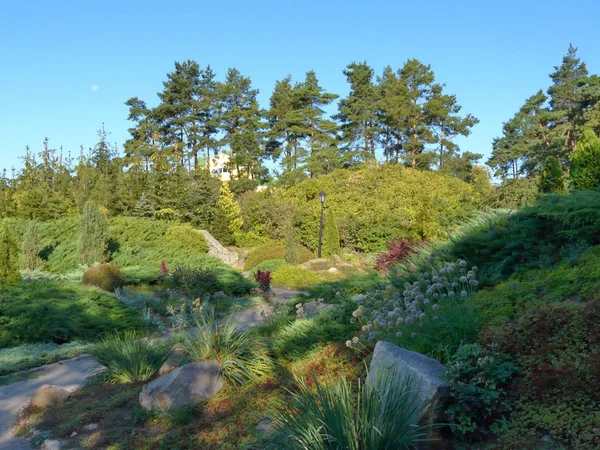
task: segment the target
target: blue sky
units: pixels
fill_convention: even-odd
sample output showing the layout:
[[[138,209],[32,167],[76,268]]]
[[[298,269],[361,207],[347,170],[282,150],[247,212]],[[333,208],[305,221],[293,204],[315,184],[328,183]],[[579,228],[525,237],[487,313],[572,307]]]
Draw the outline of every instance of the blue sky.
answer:
[[[349,91],[341,70],[352,61],[367,61],[379,74],[387,64],[397,69],[412,56],[432,66],[438,80],[446,83],[448,92],[456,94],[464,112],[475,114],[481,121],[468,139],[460,141],[461,149],[490,155],[492,139],[501,133],[502,122],[510,118],[528,96],[549,85],[548,74],[559,64],[570,43],[579,47],[579,54],[592,73],[600,73],[600,41],[597,21],[600,14],[600,1],[460,1],[403,2],[399,1],[288,1],[264,0],[217,2],[195,1],[139,1],[69,2],[57,1],[0,2],[0,168],[18,166],[26,144],[40,152],[44,137],[49,137],[52,146],[77,155],[82,144],[86,149],[96,143],[96,132],[104,121],[111,140],[121,145],[127,137],[127,108],[123,102],[135,95],[155,106],[161,84],[176,60],[194,59],[203,66],[210,64],[221,78],[229,67],[236,67],[259,88],[261,106],[266,107],[275,82],[290,74],[297,80],[313,68],[324,88],[343,96]]]

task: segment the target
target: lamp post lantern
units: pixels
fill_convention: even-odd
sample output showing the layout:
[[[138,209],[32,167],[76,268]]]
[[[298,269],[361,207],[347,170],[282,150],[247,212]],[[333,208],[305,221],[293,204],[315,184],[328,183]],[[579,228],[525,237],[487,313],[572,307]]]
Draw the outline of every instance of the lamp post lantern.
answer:
[[[323,226],[324,208],[324,204],[326,196],[326,193],[322,190],[319,195],[320,200],[321,204],[320,223],[319,233],[318,254],[318,258],[321,258],[322,254],[322,246]]]

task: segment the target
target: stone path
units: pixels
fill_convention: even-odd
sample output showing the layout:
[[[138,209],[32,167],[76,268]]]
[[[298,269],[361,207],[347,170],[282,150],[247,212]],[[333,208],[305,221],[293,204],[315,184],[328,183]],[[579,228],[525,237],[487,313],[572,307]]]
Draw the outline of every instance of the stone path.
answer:
[[[7,450],[28,450],[32,448],[28,440],[14,437],[11,431],[19,413],[26,405],[34,394],[42,385],[47,384],[55,385],[71,391],[82,387],[89,376],[94,373],[95,364],[89,355],[83,355],[78,357],[40,367],[31,370],[42,374],[33,378],[0,387],[0,449]]]
[[[95,364],[89,355],[82,355],[75,358],[39,367],[27,372],[36,372],[34,377],[5,386],[0,386],[0,450],[32,450],[31,445],[27,439],[14,437],[11,431],[19,413],[27,404],[33,395],[42,385],[47,384],[55,385],[71,391],[81,388],[85,384],[85,380],[94,373]],[[238,329],[244,330],[260,324],[263,319],[263,311],[270,311],[271,305],[260,305],[235,313],[239,322]],[[273,303],[280,303],[302,294],[297,291],[273,288],[274,297],[269,301]],[[41,372],[39,377],[37,372]]]

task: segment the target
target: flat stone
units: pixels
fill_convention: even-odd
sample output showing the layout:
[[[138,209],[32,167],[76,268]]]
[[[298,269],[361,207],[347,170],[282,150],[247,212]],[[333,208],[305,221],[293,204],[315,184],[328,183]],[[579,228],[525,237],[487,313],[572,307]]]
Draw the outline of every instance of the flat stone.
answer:
[[[57,386],[45,384],[40,387],[35,393],[32,398],[30,404],[33,406],[41,408],[45,408],[59,404],[65,401],[70,395],[68,391]]]
[[[210,398],[220,391],[225,384],[217,361],[209,361],[193,362],[184,365],[167,374],[162,376],[143,386],[142,390],[139,396],[139,401],[142,407],[147,410],[172,410],[194,405]]]
[[[42,444],[40,448],[42,450],[57,450],[61,448],[61,442],[57,440],[45,440]]]
[[[419,353],[404,349],[387,342],[380,341],[376,344],[367,378],[367,385],[371,386],[379,375],[395,369],[401,377],[411,377],[414,381],[414,389],[417,393],[417,397],[424,407],[419,413],[421,423],[439,423],[443,421],[443,415],[448,397],[448,383],[443,379],[445,372],[444,366],[436,360]]]

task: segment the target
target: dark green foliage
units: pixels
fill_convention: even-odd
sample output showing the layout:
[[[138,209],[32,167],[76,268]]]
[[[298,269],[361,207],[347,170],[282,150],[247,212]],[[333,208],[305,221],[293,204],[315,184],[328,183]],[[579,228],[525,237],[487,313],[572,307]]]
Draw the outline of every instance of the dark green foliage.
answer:
[[[144,324],[136,310],[125,306],[113,296],[96,290],[85,289],[62,282],[48,281],[30,281],[0,290],[0,347],[13,346],[26,343],[41,343],[48,342],[63,343],[78,339],[94,339],[109,331],[137,328],[143,328]]]
[[[500,212],[491,215],[484,214],[472,220],[454,234],[449,241],[434,244],[429,248],[410,256],[406,264],[401,264],[390,274],[393,284],[402,287],[404,282],[403,274],[415,267],[421,271],[429,270],[431,263],[428,253],[439,263],[464,258],[480,268],[479,279],[485,285],[491,285],[507,278],[520,268],[534,268],[548,266],[559,261],[562,254],[572,248],[588,247],[600,243],[600,224],[597,219],[600,214],[600,189],[575,192],[571,195],[562,195],[552,194],[544,196],[535,206],[525,208],[513,213]]]
[[[287,263],[293,265],[298,265],[299,261],[298,249],[295,238],[293,225],[291,221],[289,221],[286,226],[284,233],[284,249],[285,253],[284,258]]]
[[[326,214],[323,239],[323,246],[322,253],[324,257],[331,257],[334,255],[339,255],[341,249],[340,244],[340,236],[339,231],[334,212],[330,209]]]
[[[207,253],[209,248],[205,236],[197,230],[190,226],[175,226],[168,229],[166,235],[167,240],[172,244],[186,248],[186,249],[201,253]]]
[[[39,254],[41,249],[40,245],[41,241],[41,237],[37,223],[35,221],[31,221],[28,226],[23,238],[21,246],[22,257],[22,267],[27,270],[37,270],[41,268],[43,264],[43,262]]]
[[[570,156],[571,167],[570,165],[571,186],[575,189],[582,190],[600,186],[600,140],[591,129],[585,129],[583,136]]]
[[[490,207],[495,208],[515,208],[523,206],[530,206],[535,204],[538,194],[538,181],[534,178],[508,178],[503,180],[501,185],[493,189],[489,196],[488,202]]]
[[[600,445],[599,419],[596,413],[600,398],[597,387],[600,380],[600,302],[596,299],[580,303],[567,302],[560,304],[545,305],[526,312],[520,320],[512,322],[489,338],[500,343],[502,350],[508,353],[521,368],[522,375],[509,387],[519,398],[514,404],[511,416],[512,424],[506,438],[516,442],[522,448],[528,448],[542,433],[549,434],[554,439],[562,441],[577,449],[597,449]]]
[[[259,269],[263,271],[267,271],[271,272],[275,271],[279,267],[287,265],[286,261],[282,259],[274,259],[272,260],[267,260],[262,262],[255,267],[252,271],[254,272]]]
[[[108,264],[104,263],[90,268],[83,274],[82,283],[89,286],[94,286],[111,293],[115,291],[115,289],[123,287],[126,281],[126,276],[120,268],[112,264]]]
[[[0,284],[10,284],[18,282],[22,279],[18,269],[19,263],[18,246],[14,238],[9,222],[4,220],[0,232]]]
[[[540,172],[539,183],[539,191],[542,193],[560,193],[564,192],[563,172],[559,162],[554,156],[548,156],[545,161]]]
[[[247,257],[244,266],[244,270],[250,270],[265,261],[275,259],[285,259],[285,246],[281,244],[268,244],[256,248],[252,250]],[[313,259],[313,254],[306,248],[300,245],[297,246],[298,258],[298,262],[303,263]]]
[[[88,265],[95,263],[101,263],[106,260],[106,256],[108,240],[108,223],[106,217],[103,212],[96,207],[92,201],[87,201],[84,207],[83,213],[80,219],[80,233],[78,251],[81,264]]]
[[[338,303],[358,294],[362,294],[373,291],[383,289],[386,284],[387,280],[381,277],[378,272],[372,270],[365,273],[360,273],[349,276],[340,280],[324,282],[305,288],[313,299],[323,298],[328,303]]]
[[[211,294],[219,291],[223,291],[227,295],[237,296],[246,294],[255,286],[252,282],[244,278],[240,272],[229,268],[210,268],[204,269],[185,266],[177,266],[171,272],[167,282],[168,285],[185,293],[188,297],[193,298],[199,297],[205,294]]]
[[[446,412],[455,436],[461,440],[466,440],[472,442],[487,438],[490,431],[497,433],[505,422],[508,416],[509,404],[505,388],[512,377],[520,370],[511,360],[510,356],[493,349],[481,347],[477,344],[467,344],[460,346],[454,355],[446,366],[446,378],[450,385],[450,406]]]

